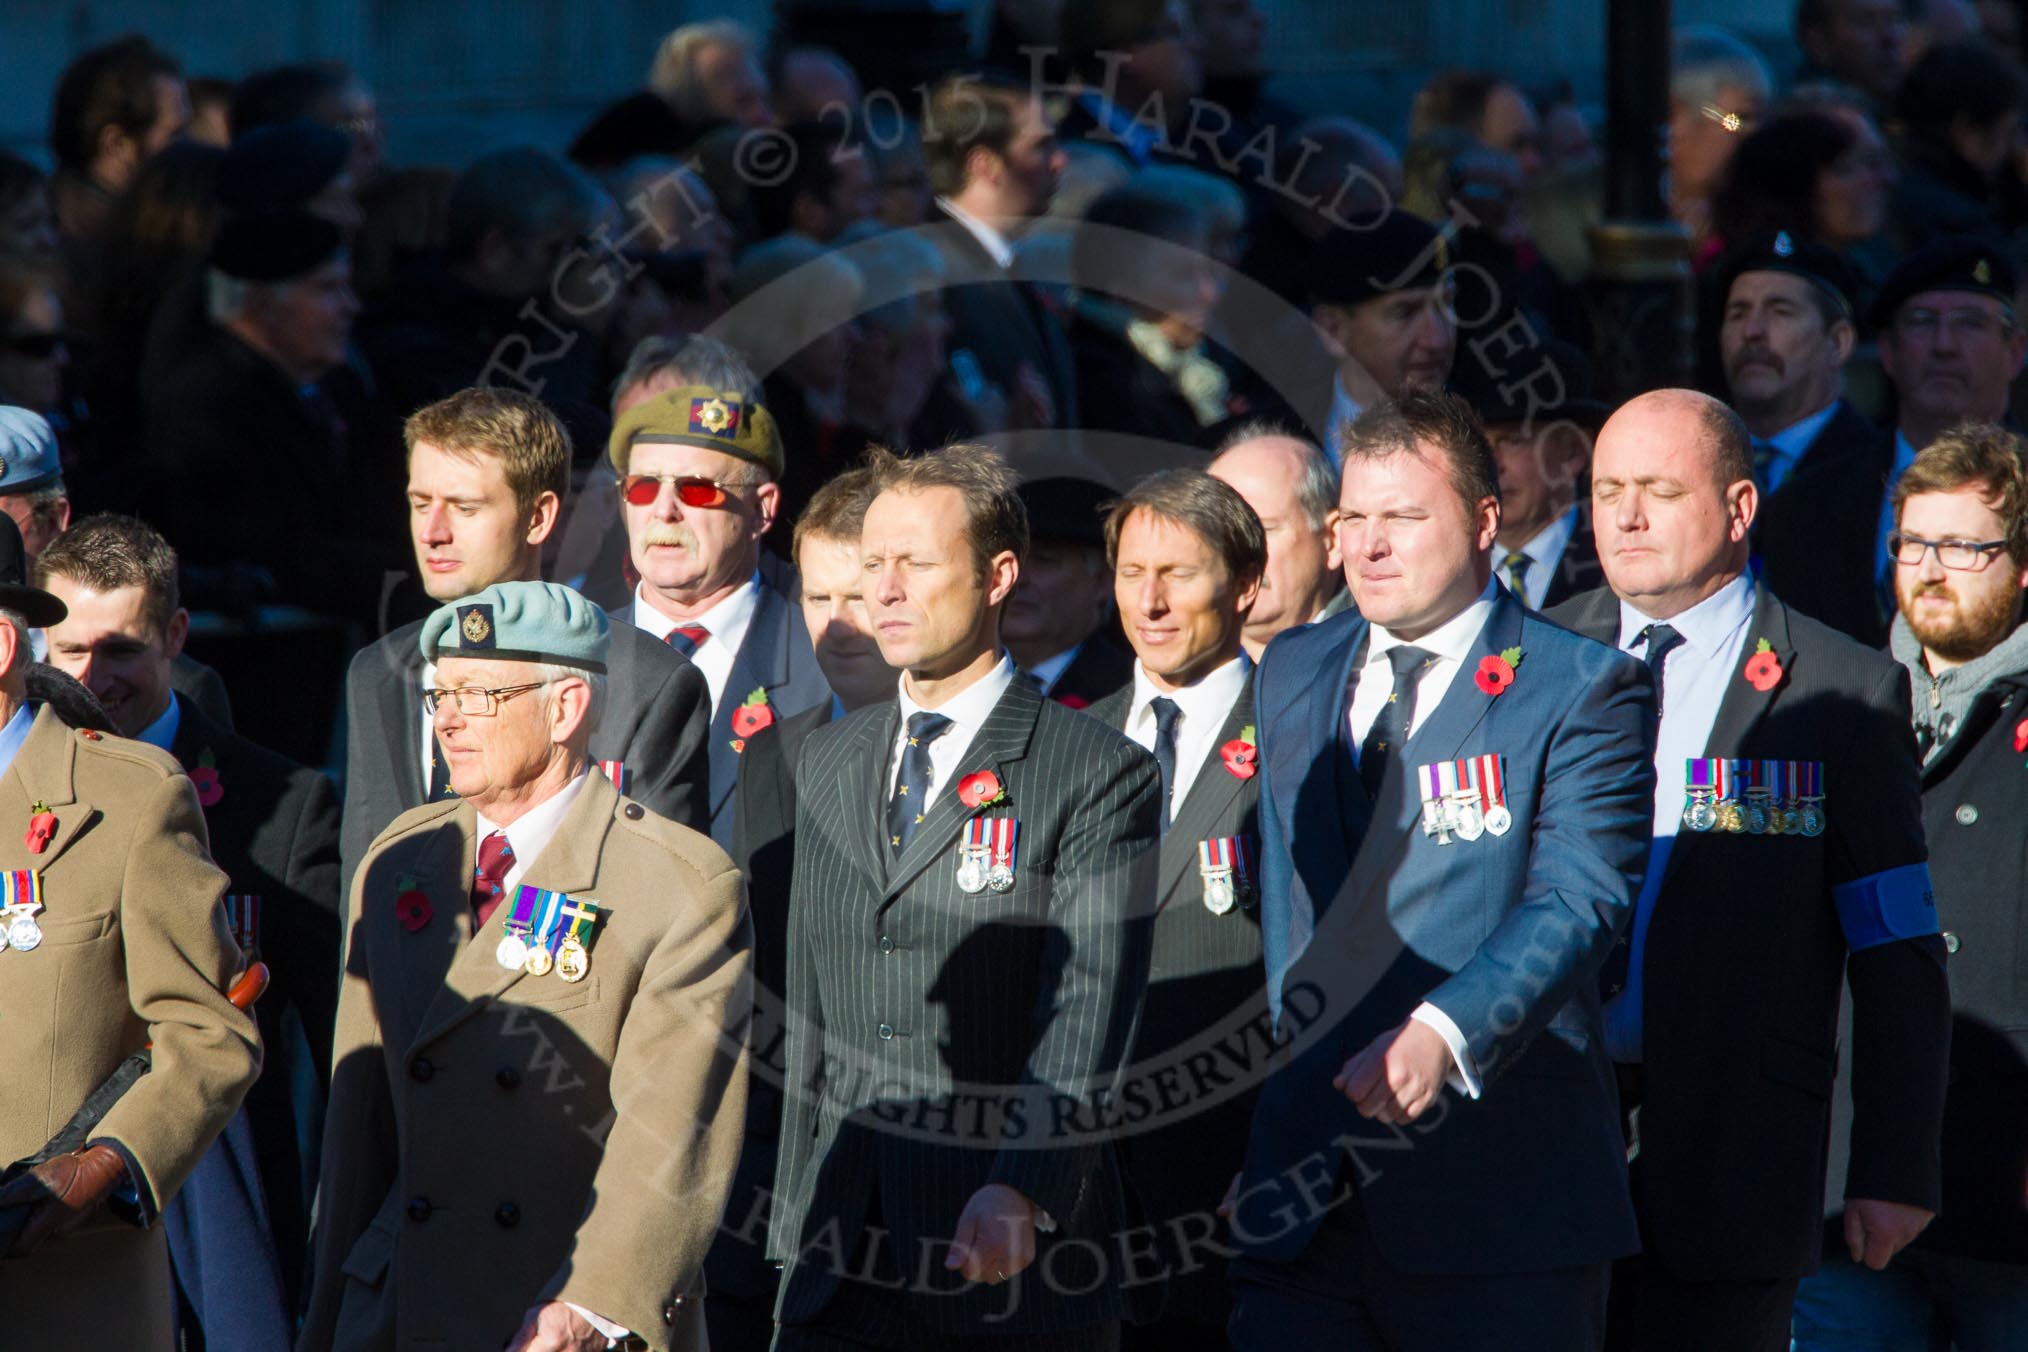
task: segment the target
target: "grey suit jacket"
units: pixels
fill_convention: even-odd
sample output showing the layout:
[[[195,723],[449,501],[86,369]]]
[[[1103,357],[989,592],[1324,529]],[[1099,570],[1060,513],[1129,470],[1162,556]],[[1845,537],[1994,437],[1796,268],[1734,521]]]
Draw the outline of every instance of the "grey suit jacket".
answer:
[[[701,831],[707,825],[707,690],[701,673],[676,652],[621,619],[612,623],[606,707],[589,747],[593,760],[620,762],[623,793],[662,817]],[[424,802],[427,789],[420,761],[422,656],[417,642],[421,621],[394,631],[355,654],[347,678],[347,754],[344,817],[341,840],[342,880],[345,887],[370,844],[399,814]]]
[[[1002,802],[967,808],[959,781],[940,792],[910,845],[896,858],[886,846],[884,787],[899,711],[892,700],[812,732],[797,770],[797,862],[790,901],[788,1084],[769,1250],[786,1263],[777,1320],[809,1323],[837,1287],[839,1262],[824,1245],[857,1242],[874,1207],[909,1271],[912,1314],[937,1332],[1045,1333],[1121,1317],[1128,1295],[1094,1257],[1122,1229],[1126,1207],[1109,1121],[1098,1121],[1126,1055],[1147,970],[1146,919],[1153,907],[1158,778],[1152,758],[1137,746],[1016,681],[985,721],[963,759],[966,774],[991,770],[1006,793]],[[1057,1231],[1039,1236],[1036,1264],[1005,1287],[971,1287],[936,1263],[917,1273],[918,1255],[947,1243],[969,1198],[989,1182],[1013,1187],[1057,1220]],[[954,879],[963,823],[975,816],[1018,820],[1014,885],[967,895]]]

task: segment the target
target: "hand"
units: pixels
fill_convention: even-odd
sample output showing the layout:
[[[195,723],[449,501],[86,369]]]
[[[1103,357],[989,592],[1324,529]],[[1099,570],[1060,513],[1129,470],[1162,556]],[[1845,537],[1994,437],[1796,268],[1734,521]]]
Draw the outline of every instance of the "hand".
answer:
[[[1230,1220],[1236,1208],[1243,1173],[1235,1173],[1222,1199],[1215,1210],[1219,1217]]]
[[[0,1188],[0,1209],[19,1206],[31,1207],[27,1221],[3,1257],[22,1257],[32,1252],[52,1235],[69,1229],[95,1210],[126,1177],[126,1164],[119,1152],[106,1145],[93,1145],[46,1160]]]
[[[1361,1115],[1385,1123],[1411,1123],[1421,1116],[1438,1098],[1453,1063],[1449,1047],[1435,1030],[1412,1018],[1393,1031],[1382,1035],[1346,1063],[1332,1084],[1354,1103]]]
[[[1035,1258],[1035,1208],[1029,1200],[1013,1188],[1000,1184],[987,1184],[973,1195],[960,1215],[945,1268],[960,1271],[968,1281],[995,1284],[1020,1274]]]
[[[1884,1270],[1895,1254],[1913,1240],[1934,1217],[1935,1213],[1912,1205],[1872,1199],[1847,1199],[1844,1217],[1844,1234],[1852,1260],[1876,1271]]]
[[[1016,388],[1011,416],[1013,425],[1018,428],[1031,429],[1045,429],[1051,427],[1055,420],[1054,400],[1048,384],[1032,363],[1023,362],[1017,371]]]
[[[604,1352],[610,1340],[564,1302],[550,1301],[528,1309],[522,1325],[508,1345],[507,1352]]]

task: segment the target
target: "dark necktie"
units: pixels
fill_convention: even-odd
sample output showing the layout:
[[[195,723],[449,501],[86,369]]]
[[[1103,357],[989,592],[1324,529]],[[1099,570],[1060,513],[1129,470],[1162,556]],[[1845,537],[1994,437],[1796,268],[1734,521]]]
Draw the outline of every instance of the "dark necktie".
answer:
[[[1039,695],[1046,695],[1046,688],[1044,679],[1040,674],[1030,671],[1019,672],[1023,680]]]
[[[927,712],[918,712],[910,716],[907,725],[907,739],[903,748],[898,782],[887,810],[887,828],[892,852],[898,855],[905,849],[926,814],[926,803],[934,778],[930,754],[931,744],[951,726],[951,720],[943,715]]]
[[[1391,691],[1362,743],[1360,765],[1361,778],[1370,795],[1376,796],[1390,761],[1407,739],[1412,728],[1417,682],[1435,661],[1434,655],[1417,647],[1404,645],[1390,650],[1386,655],[1394,675]]]
[[[685,657],[693,655],[697,648],[710,637],[710,632],[707,628],[697,625],[683,625],[672,629],[665,639],[666,644]]]
[[[505,879],[513,864],[513,851],[504,831],[496,830],[485,837],[478,848],[472,893],[472,900],[478,926],[483,927],[504,898]]]
[[[1162,804],[1161,827],[1165,833],[1171,821],[1172,794],[1176,768],[1176,738],[1180,707],[1172,700],[1165,697],[1158,697],[1151,701],[1150,707],[1156,719],[1156,734],[1153,752],[1159,770],[1162,789]]]
[[[1638,637],[1646,641],[1644,659],[1653,677],[1656,715],[1658,724],[1663,708],[1665,660],[1669,652],[1685,641],[1679,633],[1666,623],[1655,623],[1644,626]]]
[[[458,797],[450,785],[447,760],[439,738],[432,731],[431,744],[431,757],[426,801],[441,801]]]
[[[1754,480],[1764,497],[1774,492],[1770,482],[1770,474],[1779,456],[1778,448],[1772,441],[1764,439],[1753,439],[1751,446],[1751,455]]]
[[[1508,587],[1516,598],[1527,604],[1526,575],[1532,560],[1524,552],[1516,551],[1508,555],[1502,564],[1508,575]]]

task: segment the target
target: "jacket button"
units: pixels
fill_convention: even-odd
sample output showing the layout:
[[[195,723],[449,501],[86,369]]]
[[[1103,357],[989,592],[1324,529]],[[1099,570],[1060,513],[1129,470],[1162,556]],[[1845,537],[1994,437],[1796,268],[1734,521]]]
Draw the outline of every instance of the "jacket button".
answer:
[[[678,1303],[673,1301],[665,1305],[661,1313],[665,1326],[674,1326],[678,1316]]]
[[[1954,932],[1944,930],[1941,935],[1947,954],[1954,954],[1958,952],[1961,946],[1960,940]]]
[[[503,1228],[512,1228],[518,1224],[520,1217],[518,1206],[510,1201],[501,1204],[496,1210],[494,1217],[497,1224]]]
[[[430,1217],[433,1211],[433,1207],[430,1201],[425,1197],[419,1196],[411,1199],[407,1207],[407,1214],[412,1221],[418,1223],[426,1222]]]
[[[644,814],[644,810],[638,803],[627,803],[623,809],[623,815],[630,820],[640,820]]]
[[[433,1076],[435,1067],[431,1061],[423,1057],[417,1057],[411,1061],[409,1069],[412,1079],[420,1083],[427,1083]]]
[[[1961,826],[1970,826],[1976,823],[1979,817],[1978,809],[1973,805],[1968,803],[1959,805],[1954,812],[1955,819]]]
[[[890,954],[894,952],[896,945],[890,936],[882,935],[879,941],[879,949],[884,954]]]
[[[505,1066],[496,1071],[496,1082],[503,1090],[512,1090],[518,1087],[521,1080],[520,1072],[514,1067]]]
[[[877,1029],[877,1036],[882,1040],[890,1040],[895,1036],[895,1031],[892,1026],[886,1023],[881,1023]]]

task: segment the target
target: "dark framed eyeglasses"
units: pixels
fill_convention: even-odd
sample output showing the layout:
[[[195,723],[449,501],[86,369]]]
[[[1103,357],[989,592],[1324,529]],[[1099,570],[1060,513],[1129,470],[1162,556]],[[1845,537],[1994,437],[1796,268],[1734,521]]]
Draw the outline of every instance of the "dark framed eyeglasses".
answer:
[[[496,714],[499,704],[516,695],[541,688],[549,682],[539,681],[512,686],[492,688],[425,689],[421,696],[426,713],[434,715],[439,705],[447,699],[453,702],[459,714],[469,717],[488,717]]]
[[[69,336],[61,332],[16,334],[0,337],[0,349],[33,359],[44,360],[54,357],[58,352],[68,348]]]
[[[1948,570],[1972,572],[1981,571],[1993,557],[2006,549],[2008,541],[2002,540],[1977,542],[1958,539],[1932,540],[1900,532],[1888,535],[1887,543],[1890,554],[1899,564],[1912,567],[1920,566],[1929,551],[1935,550],[1940,564]]]
[[[616,481],[623,499],[633,506],[650,506],[657,500],[664,483],[673,486],[677,501],[685,507],[703,509],[723,507],[734,494],[733,490],[750,486],[743,483],[728,483],[702,477],[646,474],[627,474]]]

